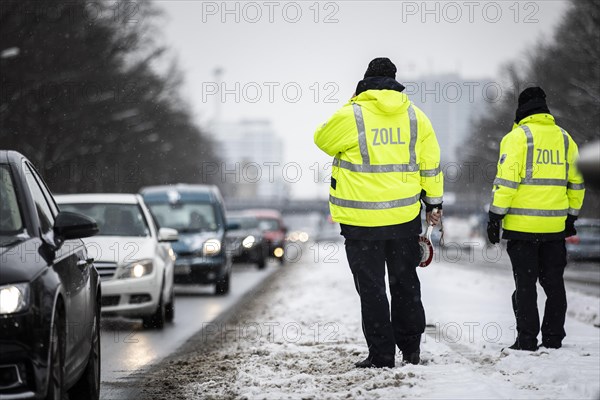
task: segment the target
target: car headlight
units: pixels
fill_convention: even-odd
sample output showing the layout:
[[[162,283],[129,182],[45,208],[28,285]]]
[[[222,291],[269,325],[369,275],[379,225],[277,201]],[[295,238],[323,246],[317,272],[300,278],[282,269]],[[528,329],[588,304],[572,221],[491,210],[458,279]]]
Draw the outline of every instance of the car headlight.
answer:
[[[243,239],[242,244],[243,247],[248,249],[252,247],[255,244],[256,240],[254,236],[250,235]]]
[[[15,284],[0,286],[0,315],[11,314],[17,313],[27,308],[29,304],[29,283],[21,283],[19,284]]]
[[[142,260],[130,264],[121,269],[121,271],[117,277],[118,279],[139,278],[151,274],[153,271],[153,265],[152,260]]]
[[[203,251],[204,255],[209,256],[211,256],[219,254],[221,250],[221,242],[217,239],[209,239],[204,243],[203,247]]]

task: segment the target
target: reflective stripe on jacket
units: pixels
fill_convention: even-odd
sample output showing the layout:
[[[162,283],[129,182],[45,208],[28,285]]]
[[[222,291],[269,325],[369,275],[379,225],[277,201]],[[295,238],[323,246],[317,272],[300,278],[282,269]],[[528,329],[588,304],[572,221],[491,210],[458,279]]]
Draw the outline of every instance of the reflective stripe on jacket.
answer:
[[[368,90],[355,97],[332,116],[329,121],[315,132],[314,140],[318,147],[334,158],[332,169],[332,183],[330,189],[330,208],[333,220],[344,224],[369,227],[395,225],[413,220],[420,213],[420,199],[431,205],[442,204],[443,186],[443,175],[440,168],[440,149],[430,121],[423,112],[413,105],[405,94],[391,90]]]
[[[501,142],[497,176],[494,182],[493,196],[490,211],[504,216],[502,228],[513,231],[532,233],[553,233],[562,232],[565,228],[565,221],[567,214],[578,215],[585,193],[583,180],[576,167],[578,152],[577,145],[566,131],[555,124],[553,116],[549,114],[535,114],[523,119]]]

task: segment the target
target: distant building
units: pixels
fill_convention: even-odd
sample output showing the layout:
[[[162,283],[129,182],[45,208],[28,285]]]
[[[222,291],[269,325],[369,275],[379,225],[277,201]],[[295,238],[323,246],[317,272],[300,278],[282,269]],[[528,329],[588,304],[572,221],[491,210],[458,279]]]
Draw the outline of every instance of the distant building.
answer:
[[[216,148],[222,161],[220,168],[220,180],[224,196],[231,200],[246,200],[281,201],[289,198],[289,190],[283,178],[282,172],[284,164],[283,157],[283,142],[276,134],[269,120],[241,120],[237,122],[216,122],[211,129],[214,135]]]
[[[431,121],[441,148],[442,163],[454,162],[458,161],[458,149],[468,138],[471,127],[471,121],[481,115],[486,103],[491,103],[499,100],[502,94],[498,84],[490,80],[471,80],[462,78],[456,74],[426,76],[406,82],[402,81],[406,88],[405,92],[414,103],[425,112]]]

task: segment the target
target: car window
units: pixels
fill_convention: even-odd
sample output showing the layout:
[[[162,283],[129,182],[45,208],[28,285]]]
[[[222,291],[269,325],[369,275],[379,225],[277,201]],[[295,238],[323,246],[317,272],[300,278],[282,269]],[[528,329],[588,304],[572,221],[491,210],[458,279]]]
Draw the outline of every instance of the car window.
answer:
[[[120,204],[98,203],[76,203],[64,204],[60,205],[62,211],[76,212],[92,218],[96,221],[99,229],[98,236],[119,236],[142,237],[150,236],[150,229],[140,207],[136,204]]]
[[[45,183],[37,171],[32,165],[28,163],[29,168],[37,182],[51,210],[53,216],[56,216],[58,213],[58,208],[56,204],[54,199],[50,193]]]
[[[265,218],[261,218],[260,221],[260,225],[259,225],[262,230],[271,231],[276,231],[280,229],[280,225],[278,220],[269,218],[269,219]]]
[[[19,206],[14,185],[14,181],[8,165],[0,165],[0,236],[13,236],[18,234],[23,231],[23,220]]]
[[[189,233],[207,231],[217,231],[218,225],[216,218],[214,204],[205,202],[188,202],[186,203],[157,203],[147,204],[151,212],[161,227],[167,227],[175,229],[183,233]]]
[[[36,209],[39,219],[41,228],[43,233],[51,231],[54,225],[54,216],[43,192],[35,177],[33,172],[29,166],[25,163],[24,167],[25,177],[36,207]]]

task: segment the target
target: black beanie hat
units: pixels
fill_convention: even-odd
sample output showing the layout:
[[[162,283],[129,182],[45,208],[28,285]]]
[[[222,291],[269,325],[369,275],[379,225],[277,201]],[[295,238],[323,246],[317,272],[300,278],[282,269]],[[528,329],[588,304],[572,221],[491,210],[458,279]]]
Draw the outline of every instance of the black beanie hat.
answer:
[[[537,102],[541,102],[541,101],[545,102],[546,96],[544,91],[541,87],[529,87],[521,92],[518,99],[518,105],[521,106],[527,103],[532,100],[536,100]]]
[[[369,64],[366,72],[365,73],[364,78],[373,77],[389,77],[395,79],[397,70],[395,65],[391,61],[389,58],[382,58],[374,58]]]
[[[544,91],[541,87],[529,87],[521,92],[518,98],[518,106],[516,112],[515,122],[518,123],[523,119],[530,115],[542,113],[550,114],[546,101],[546,95]]]

